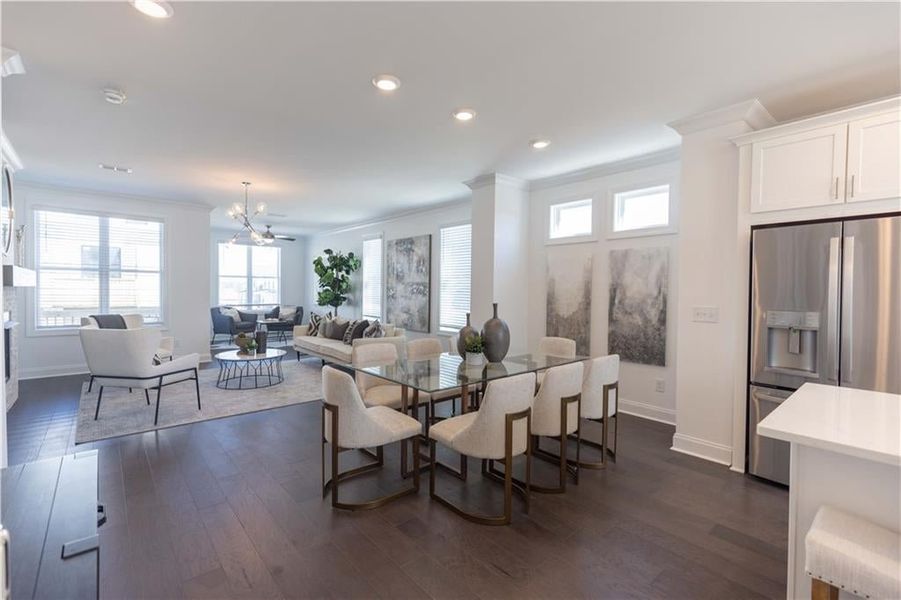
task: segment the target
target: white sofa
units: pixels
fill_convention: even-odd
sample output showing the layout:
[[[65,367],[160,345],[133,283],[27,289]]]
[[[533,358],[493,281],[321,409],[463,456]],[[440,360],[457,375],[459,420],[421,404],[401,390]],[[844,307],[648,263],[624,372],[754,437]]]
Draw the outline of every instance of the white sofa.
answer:
[[[302,353],[324,359],[335,360],[350,364],[353,347],[359,345],[377,343],[393,343],[397,348],[400,357],[405,356],[406,341],[405,330],[390,324],[383,324],[386,333],[385,337],[375,338],[360,338],[353,340],[353,344],[346,344],[341,340],[330,339],[324,337],[307,335],[307,325],[294,326],[293,341],[293,347],[297,353],[298,361]]]

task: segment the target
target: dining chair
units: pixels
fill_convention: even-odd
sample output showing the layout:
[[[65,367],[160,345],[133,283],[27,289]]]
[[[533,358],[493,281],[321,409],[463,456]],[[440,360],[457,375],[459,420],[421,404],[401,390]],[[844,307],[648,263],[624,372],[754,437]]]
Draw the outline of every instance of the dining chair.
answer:
[[[602,439],[600,443],[581,437],[582,444],[601,450],[601,461],[579,461],[579,467],[595,469],[606,468],[607,454],[615,463],[618,432],[617,402],[618,398],[618,382],[620,362],[620,356],[615,354],[596,358],[588,361],[582,388],[581,405],[581,418],[601,424],[602,428]],[[608,448],[608,432],[610,422],[614,422],[613,437],[613,449]]]
[[[577,350],[576,342],[572,339],[561,337],[544,337],[539,340],[537,350],[538,354],[547,355],[563,358],[575,358]],[[537,382],[540,386],[546,371],[539,371],[537,374]]]
[[[399,410],[403,407],[402,386],[362,372],[357,370],[355,374],[356,384],[365,406],[384,406],[394,409]],[[395,345],[390,343],[375,343],[365,345],[355,346],[352,351],[351,358],[352,365],[358,369],[367,367],[382,366],[394,364],[398,359],[398,353]]]
[[[559,484],[554,487],[531,485],[535,491],[545,493],[565,493],[568,474],[572,475],[575,483],[579,483],[578,461],[580,457],[579,443],[580,439],[579,416],[584,367],[582,363],[577,362],[551,368],[547,370],[533,401],[532,423],[533,451],[536,457],[559,465]],[[540,437],[552,437],[560,440],[560,455],[555,455],[540,448]],[[575,461],[567,461],[567,443],[569,434],[576,434],[577,441]]]
[[[385,406],[366,407],[352,378],[349,374],[327,366],[322,369],[323,393],[322,416],[322,456],[321,461],[323,498],[331,491],[332,507],[350,510],[362,510],[376,508],[398,498],[419,492],[419,439],[422,425],[414,419]],[[414,463],[412,486],[365,502],[356,503],[340,502],[339,497],[339,484],[353,477],[381,469],[384,464],[384,446],[397,442],[403,445],[412,440]],[[349,450],[361,450],[376,461],[342,472],[339,466],[339,453]],[[330,446],[330,478],[326,478],[326,444]],[[376,448],[376,453],[371,453],[368,448]]]
[[[467,413],[435,423],[429,430],[430,455],[430,497],[459,515],[476,523],[490,525],[505,525],[510,523],[512,515],[512,492],[516,491],[524,500],[526,514],[529,509],[531,470],[531,403],[535,383],[534,373],[526,373],[489,382],[479,411]],[[504,483],[504,507],[502,515],[486,516],[466,511],[438,494],[435,489],[437,466],[446,469],[464,481],[467,477],[467,456],[482,459],[482,473],[485,478]],[[436,448],[438,443],[460,454],[461,465],[459,473],[436,459]],[[526,455],[526,478],[524,484],[513,480],[513,457]],[[501,473],[494,466],[494,461],[503,461],[504,469]]]
[[[406,348],[408,360],[426,360],[439,358],[444,352],[443,342],[438,338],[431,337],[429,338],[420,338],[409,341]],[[441,420],[436,416],[435,403],[454,401],[462,395],[459,386],[452,389],[428,393],[420,393],[419,402],[427,403],[430,417],[426,420],[426,432],[433,421]]]

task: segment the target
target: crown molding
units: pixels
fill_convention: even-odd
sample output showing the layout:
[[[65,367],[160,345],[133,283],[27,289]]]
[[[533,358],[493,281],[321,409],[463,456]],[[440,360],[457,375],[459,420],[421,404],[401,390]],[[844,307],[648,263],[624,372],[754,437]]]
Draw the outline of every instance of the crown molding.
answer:
[[[489,173],[477,177],[471,180],[464,182],[471,190],[474,190],[493,185],[503,185],[526,191],[529,189],[529,182],[525,180],[510,176],[498,173]]]
[[[315,231],[305,236],[310,237],[340,234],[375,226],[377,226],[414,216],[419,216],[443,211],[452,208],[466,206],[472,201],[468,198],[458,198],[425,207],[390,214],[383,217],[326,230]]]
[[[120,199],[176,206],[183,208],[201,210],[210,213],[218,207],[206,203],[193,201],[184,201],[130,194],[97,190],[70,186],[60,185],[25,179],[20,177],[17,181],[17,188],[33,189],[37,190],[52,191],[96,197]]]
[[[777,122],[757,98],[749,100],[703,113],[676,120],[666,124],[680,135],[684,135],[738,121],[743,121],[754,130],[775,126]]]
[[[4,164],[6,164],[10,169],[13,172],[23,169],[23,163],[9,140],[6,135],[0,132],[0,155]]]
[[[540,190],[580,182],[587,180],[604,177],[618,173],[636,170],[676,161],[680,158],[680,147],[676,146],[659,151],[628,158],[534,180],[530,181],[530,190]]]

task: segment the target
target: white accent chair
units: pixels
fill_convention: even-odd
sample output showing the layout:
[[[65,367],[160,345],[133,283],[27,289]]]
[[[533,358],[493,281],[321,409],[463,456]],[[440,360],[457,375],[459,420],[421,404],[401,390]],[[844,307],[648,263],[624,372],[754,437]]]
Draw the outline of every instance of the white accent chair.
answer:
[[[443,342],[438,338],[419,338],[407,342],[407,360],[427,360],[440,358],[444,351]],[[420,393],[418,401],[428,403],[429,417],[426,424],[426,433],[430,427],[432,421],[439,420],[435,416],[435,404],[447,401],[453,401],[461,396],[461,392],[458,388],[430,393]]]
[[[172,360],[174,356],[175,342],[175,338],[170,336],[160,336],[160,344],[155,357],[160,363],[164,360]],[[125,323],[127,329],[136,329],[145,327],[142,314],[123,314],[122,317]],[[81,317],[81,326],[99,328],[97,321],[92,317]]]
[[[526,513],[529,508],[531,461],[531,408],[535,379],[531,372],[489,382],[479,410],[450,418],[434,424],[429,431],[431,469],[430,474],[430,497],[459,515],[473,522],[489,525],[505,525],[510,523],[512,514],[512,494],[514,490],[524,498]],[[465,482],[467,475],[467,456],[482,459],[482,474],[487,478],[504,483],[504,512],[497,516],[484,516],[468,512],[435,493],[437,467],[443,467]],[[461,467],[459,473],[437,460],[436,451],[437,442],[461,455]],[[524,484],[513,481],[513,457],[526,454],[526,479]],[[498,472],[493,465],[498,459],[504,462],[504,472]]]
[[[356,371],[355,375],[356,385],[364,403],[367,407],[380,406],[401,410],[403,405],[402,386],[371,375]],[[398,359],[397,347],[392,343],[370,344],[355,346],[352,352],[352,365],[357,368],[373,366],[383,366],[395,363]]]
[[[561,337],[544,337],[539,340],[537,352],[540,354],[554,356],[564,358],[575,358],[577,349],[575,340]],[[540,371],[537,375],[537,381],[540,386],[546,371]]]
[[[198,410],[201,410],[198,374],[199,358],[197,354],[190,354],[163,363],[155,364],[155,357],[160,345],[161,333],[155,328],[121,329],[99,329],[95,326],[88,325],[79,329],[80,338],[91,376],[91,386],[95,381],[100,385],[94,419],[98,420],[104,387],[115,387],[144,389],[145,401],[150,405],[149,391],[156,389],[156,402],[154,425],[158,424],[160,400],[162,387],[190,380],[195,382]]]
[[[618,415],[617,409],[620,356],[615,354],[596,358],[587,361],[581,399],[581,418],[602,424],[602,439],[601,444],[581,437],[581,443],[601,451],[601,461],[580,461],[578,466],[593,469],[601,469],[606,467],[607,454],[615,463],[618,432]],[[615,423],[612,450],[608,447],[608,431],[611,422]]]
[[[322,420],[322,488],[324,497],[331,491],[333,508],[352,510],[373,509],[405,495],[418,493],[419,487],[419,435],[421,431],[421,424],[414,419],[385,406],[366,407],[351,376],[334,368],[326,366],[322,370],[323,391]],[[340,502],[339,497],[339,483],[359,475],[380,469],[384,463],[383,446],[400,441],[403,447],[407,440],[412,440],[414,461],[413,486],[366,502],[356,503]],[[374,462],[343,472],[339,468],[339,452],[353,449],[360,450],[375,458]],[[330,477],[326,479],[325,456],[326,444],[330,445]],[[372,454],[366,449],[377,448],[376,454]]]
[[[579,416],[584,367],[582,363],[576,362],[551,368],[547,370],[533,401],[532,418],[533,452],[536,457],[559,465],[559,484],[555,487],[531,485],[535,491],[545,493],[565,493],[568,473],[572,475],[577,485],[579,481],[578,461],[580,457],[579,444],[577,448],[575,461],[569,461],[567,455],[567,441],[569,435],[576,434],[577,444],[580,437]],[[560,442],[560,455],[555,455],[540,448],[540,440],[541,436],[558,438]]]
[[[840,589],[865,598],[892,599],[901,598],[901,533],[888,529],[857,516],[829,506],[822,506],[818,511],[805,538],[805,571],[811,578],[811,600],[838,600]]]

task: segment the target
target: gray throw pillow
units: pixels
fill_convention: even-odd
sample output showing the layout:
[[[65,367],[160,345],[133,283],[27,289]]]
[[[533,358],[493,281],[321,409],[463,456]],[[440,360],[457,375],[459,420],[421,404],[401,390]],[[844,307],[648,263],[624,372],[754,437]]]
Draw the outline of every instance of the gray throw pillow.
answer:
[[[325,330],[325,337],[329,339],[338,340],[343,340],[344,335],[349,323],[346,320],[330,319],[325,322],[326,325]]]
[[[381,324],[377,319],[367,327],[363,333],[363,338],[379,338],[384,337],[385,333],[383,328]]]
[[[368,320],[361,320],[356,323],[351,334],[350,342],[347,343],[352,344],[353,340],[362,338],[364,334],[364,331],[368,328],[370,324]]]
[[[343,343],[347,344],[351,344],[351,336],[353,332],[354,326],[360,321],[356,320],[350,320],[343,336]]]

